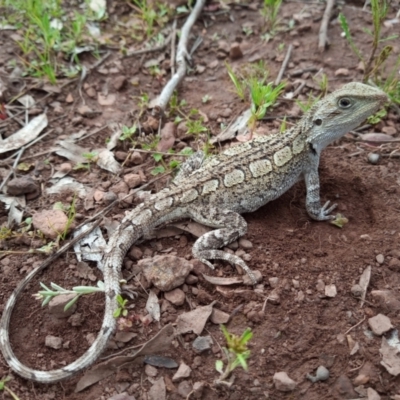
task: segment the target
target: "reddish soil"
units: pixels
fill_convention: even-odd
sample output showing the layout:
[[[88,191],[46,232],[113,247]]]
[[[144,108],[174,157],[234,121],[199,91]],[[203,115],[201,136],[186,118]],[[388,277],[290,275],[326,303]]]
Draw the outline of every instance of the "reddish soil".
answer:
[[[351,387],[345,394],[339,391],[340,376],[345,375],[352,381],[366,362],[372,365],[365,388],[373,388],[384,399],[398,399],[400,395],[400,377],[391,376],[380,364],[381,336],[368,336],[368,318],[381,313],[389,317],[394,327],[400,328],[400,312],[382,306],[370,294],[370,290],[391,290],[400,298],[400,262],[395,261],[400,255],[399,175],[400,169],[398,158],[382,157],[377,165],[368,164],[367,155],[372,149],[386,155],[394,149],[393,145],[373,149],[357,144],[350,134],[323,151],[320,173],[322,199],[337,202],[339,211],[350,220],[341,230],[328,223],[311,221],[305,210],[305,186],[300,182],[278,200],[245,217],[249,225],[246,237],[254,246],[245,252],[251,257],[247,265],[262,273],[262,295],[240,285],[220,289],[205,281],[200,274],[195,285],[182,285],[189,301],[182,306],[170,308],[162,314],[161,323],[144,326],[138,322],[131,328],[137,335],[128,345],[143,343],[151,338],[165,325],[190,308],[216,301],[216,307],[228,313],[241,306],[228,325],[230,332],[241,334],[246,327],[252,327],[254,336],[250,343],[251,354],[248,373],[237,368],[232,391],[217,389],[212,385],[217,376],[214,366],[224,342],[219,326],[208,322],[205,329],[214,339],[212,350],[198,355],[190,347],[196,335],[186,333],[166,355],[178,362],[183,361],[193,369],[188,383],[202,382],[206,385],[201,399],[350,399]],[[179,99],[187,100],[188,108],[199,108],[210,120],[207,125],[214,136],[220,132],[220,122],[228,123],[245,107],[233,92],[222,57],[218,58],[218,41],[211,40],[216,33],[229,44],[238,39],[244,56],[237,61],[230,61],[234,67],[263,59],[270,70],[270,79],[275,79],[288,45],[293,43],[294,49],[285,77],[291,85],[299,78],[288,75],[295,70],[312,66],[328,75],[330,91],[349,81],[361,81],[362,73],[356,69],[358,61],[343,38],[337,22],[329,25],[330,48],[322,54],[317,51],[317,39],[323,6],[298,2],[284,4],[280,13],[285,21],[302,10],[312,15],[295,25],[294,30],[278,34],[270,43],[260,40],[262,21],[259,12],[247,7],[232,6],[228,13],[220,14],[206,13],[194,26],[193,35],[203,35],[203,42],[193,57],[193,64],[207,67],[202,74],[191,73],[179,87]],[[123,59],[116,50],[99,68],[89,72],[82,95],[88,106],[101,112],[94,118],[81,117],[77,110],[82,105],[77,82],[64,87],[61,92],[40,100],[46,92],[30,89],[40,108],[48,107],[49,129],[53,132],[24,152],[22,159],[35,164],[35,169],[27,173],[44,187],[49,187],[53,169],[67,160],[49,151],[57,141],[83,129],[90,132],[113,121],[129,125],[138,109],[136,97],[145,91],[151,98],[159,93],[165,83],[151,77],[143,65],[147,60],[158,57],[159,53]],[[66,321],[50,317],[31,296],[39,287],[38,282],[56,282],[65,288],[93,283],[76,275],[76,255],[71,251],[32,282],[13,314],[10,333],[15,354],[26,364],[41,369],[53,369],[73,361],[89,347],[88,340],[98,332],[103,314],[104,301],[100,293],[80,299],[77,312],[83,313],[83,325],[74,328]],[[0,376],[13,376],[8,385],[22,399],[107,399],[124,390],[138,399],[147,399],[153,381],[161,376],[166,380],[168,400],[183,398],[178,392],[179,383],[170,380],[176,371],[159,368],[157,378],[146,377],[144,365],[137,365],[121,371],[80,393],[73,393],[81,373],[69,381],[51,385],[31,383],[13,374],[2,359]],[[43,261],[45,256],[29,254],[30,242],[25,239],[12,239],[1,242],[2,250],[12,250],[18,253],[1,256],[0,304],[4,304],[27,269]],[[173,254],[190,259],[194,236],[183,235],[145,242],[138,246],[149,255],[163,254],[160,250],[173,248]],[[367,53],[372,40],[362,29],[371,27],[370,14],[362,11],[361,6],[350,4],[343,7],[358,46]],[[132,166],[126,167],[119,178],[93,165],[90,171],[72,171],[70,175],[88,187],[94,189],[119,182]],[[20,51],[10,38],[11,31],[0,31],[0,68],[7,73],[6,65]],[[364,307],[350,291],[365,268],[372,265],[372,275]],[[51,209],[54,202],[72,200],[42,192],[40,197],[27,203],[25,217],[44,209]],[[293,392],[285,393],[275,390],[272,375],[283,370],[299,384]],[[112,106],[102,106],[87,94],[89,87],[100,93],[106,84],[118,99]],[[108,127],[78,143],[89,149],[102,147],[112,131]],[[281,101],[279,107],[269,112],[268,116],[299,115],[299,110],[293,101]],[[314,372],[320,364],[330,370],[329,380],[312,384],[305,375]],[[280,304],[264,303],[272,289],[269,282],[270,277],[279,277]],[[93,209],[85,210],[84,199],[78,198],[76,206],[82,220],[103,209],[103,204],[95,203]],[[46,335],[61,336],[67,348],[53,350],[43,346]],[[384,126],[394,126],[398,135],[400,125],[396,114],[392,113],[373,130],[379,133]],[[210,275],[235,276],[236,271],[228,265],[217,263],[215,272],[207,271]],[[132,281],[141,295],[135,306],[135,313],[145,314],[146,295],[137,282]],[[316,287],[319,280],[337,287],[337,296],[330,298]],[[155,162],[149,155],[139,167],[150,181]],[[355,325],[348,335],[361,347],[351,356],[345,332]],[[129,81],[118,91],[110,84],[120,75]],[[244,36],[241,26],[252,23],[253,35]],[[313,86],[313,73],[306,72],[299,77]],[[281,122],[262,122],[266,130],[276,129]],[[155,192],[167,184],[168,177],[150,187]],[[115,208],[113,212],[116,221],[121,220],[125,208]],[[50,103],[60,101],[63,112],[57,115]],[[124,277],[130,276],[134,266],[127,259]],[[5,128],[9,134],[20,128],[15,122]],[[123,16],[132,11],[122,5],[116,12]],[[334,75],[339,68],[347,68],[348,76]],[[129,145],[122,143],[115,151],[128,151]],[[300,96],[307,99],[310,87],[306,86]],[[132,77],[138,78],[139,86],[128,84]],[[224,118],[220,113],[231,108],[230,117]],[[202,97],[210,95],[211,101],[203,105]],[[383,35],[395,33],[389,28],[383,28]],[[397,42],[393,54],[397,58],[400,50]],[[7,215],[4,210],[0,222],[7,223]],[[391,57],[387,66],[389,71],[395,63]],[[282,53],[277,50],[280,43],[286,44]],[[198,143],[192,140],[187,142],[196,149]],[[73,103],[66,102],[68,94],[73,96]],[[89,66],[95,59],[87,59],[83,61]],[[26,78],[27,88],[32,88],[31,80]],[[383,255],[383,262],[377,262],[377,255]],[[209,67],[217,59],[218,66]]]

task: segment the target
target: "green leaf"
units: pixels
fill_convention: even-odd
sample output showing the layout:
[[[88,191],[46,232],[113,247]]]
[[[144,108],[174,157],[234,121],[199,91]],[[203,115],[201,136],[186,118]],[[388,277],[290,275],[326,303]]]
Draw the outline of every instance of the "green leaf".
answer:
[[[224,365],[222,360],[216,360],[215,365],[216,370],[221,374],[223,373],[223,369]]]
[[[155,161],[157,162],[161,161],[163,157],[162,154],[156,153],[155,153],[152,155]]]
[[[156,176],[160,174],[165,172],[165,168],[162,166],[159,166],[155,167],[151,172],[150,171],[151,175]]]
[[[64,312],[66,311],[74,305],[72,304],[75,304],[80,296],[78,295],[77,295],[67,303],[64,308]]]

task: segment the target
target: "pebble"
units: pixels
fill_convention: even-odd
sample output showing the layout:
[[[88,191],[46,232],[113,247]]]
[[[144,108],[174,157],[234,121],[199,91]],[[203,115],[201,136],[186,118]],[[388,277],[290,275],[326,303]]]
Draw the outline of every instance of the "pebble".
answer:
[[[185,283],[189,285],[193,285],[197,283],[198,281],[198,277],[192,274],[190,274],[186,277],[185,282]]]
[[[368,400],[381,400],[381,396],[372,388],[368,388],[367,391]]]
[[[158,373],[158,369],[152,365],[146,364],[145,367],[145,374],[150,377],[156,377]]]
[[[391,323],[391,320],[386,316],[382,314],[379,314],[374,317],[368,319],[368,323],[370,327],[374,334],[379,336],[382,335],[387,332],[394,327]]]
[[[183,397],[184,399],[188,398],[190,394],[192,391],[192,386],[190,382],[185,380],[181,382],[180,383],[178,386],[178,391],[179,395]]]
[[[68,224],[68,219],[66,215],[60,210],[44,210],[34,214],[32,220],[34,228],[39,230],[47,237],[51,239],[56,239],[59,234],[63,233],[67,230]]]
[[[383,264],[384,262],[384,256],[382,254],[378,254],[376,257],[376,261],[380,264]]]
[[[236,60],[243,57],[243,53],[241,49],[240,44],[237,42],[235,42],[231,44],[231,45],[229,53],[229,56],[231,60]]]
[[[295,279],[292,279],[292,282],[295,289],[296,287],[296,289],[300,287],[299,281]]]
[[[381,306],[390,311],[396,311],[400,310],[400,294],[394,291],[386,290],[374,290],[370,292],[372,296],[378,299]]]
[[[320,292],[323,292],[325,289],[325,284],[323,280],[319,279],[317,282],[316,286],[316,290]]]
[[[345,374],[339,376],[334,385],[333,391],[337,394],[335,398],[346,399],[358,399],[359,397],[357,393],[355,391],[350,380]]]
[[[220,117],[226,118],[230,118],[232,114],[232,110],[229,108],[226,108],[222,109],[219,113]]]
[[[126,82],[126,77],[122,75],[121,75],[114,77],[111,82],[111,84],[116,91],[118,91],[122,89]]]
[[[230,315],[218,309],[214,308],[213,307],[212,313],[210,318],[212,323],[219,325],[221,324],[225,324],[228,322]]]
[[[74,313],[68,320],[68,322],[71,326],[76,327],[77,327],[81,326],[84,320],[84,318],[82,314],[80,313]]]
[[[183,378],[187,378],[190,377],[192,370],[190,367],[183,362],[182,361],[177,371],[172,378],[173,383],[174,382],[179,380]]]
[[[193,349],[198,353],[200,353],[208,350],[211,349],[213,342],[212,338],[209,336],[199,336],[193,341],[192,345]]]
[[[326,285],[325,288],[325,296],[333,298],[334,297],[337,295],[337,290],[335,285],[333,284],[329,285]]]
[[[240,238],[239,241],[239,246],[246,250],[252,249],[253,247],[253,246],[252,242],[246,239],[242,238]]]
[[[348,76],[349,74],[349,70],[346,68],[340,68],[336,70],[334,74],[336,75],[334,76]]]
[[[396,134],[397,132],[396,128],[392,126],[386,126],[384,127],[380,130],[384,133],[392,136]]]
[[[307,374],[306,376],[310,381],[314,383],[319,381],[323,381],[328,379],[330,375],[329,371],[326,367],[322,366],[319,366],[316,372],[316,375],[314,376],[310,374]]]
[[[389,269],[393,270],[394,271],[399,271],[400,273],[400,260],[397,258],[392,258],[389,262]]]
[[[129,191],[129,187],[128,186],[124,181],[120,181],[111,187],[110,190],[117,195],[121,193],[122,194],[126,195]]]
[[[223,40],[219,40],[218,42],[218,46],[217,51],[220,51],[226,54],[228,54],[230,50],[230,47],[227,41]]]
[[[61,294],[52,298],[48,305],[48,310],[50,314],[59,319],[66,318],[70,317],[75,311],[78,305],[75,303],[64,312],[64,308],[72,299],[77,296],[73,293],[68,294]]]
[[[270,278],[269,279],[269,283],[272,288],[276,288],[277,287],[279,282],[279,278],[277,277],[272,277]]]
[[[351,292],[353,296],[358,298],[361,297],[364,291],[362,287],[358,284],[354,285],[353,285],[351,289]]]
[[[184,304],[185,300],[186,297],[184,292],[181,289],[177,288],[165,293],[164,294],[165,299],[169,301],[172,304],[176,306],[179,306]]]
[[[380,158],[380,155],[377,153],[372,153],[372,152],[368,154],[368,162],[371,164],[375,165],[379,162]]]
[[[276,389],[280,391],[285,392],[293,391],[296,387],[297,383],[288,376],[286,372],[278,372],[274,374],[273,378],[274,384]]]
[[[54,336],[50,335],[47,335],[45,338],[45,346],[55,349],[60,349],[62,346],[62,339],[59,337]]]
[[[135,165],[139,165],[143,163],[143,157],[142,153],[138,152],[139,151],[135,151],[131,154],[130,159],[130,161]]]
[[[159,289],[166,292],[170,291],[178,287],[184,283],[186,278],[193,268],[193,266],[187,259],[169,255],[164,255],[160,256],[156,256],[153,258],[147,258],[139,261],[138,266],[142,271],[147,281],[153,283],[154,286]]]
[[[113,192],[105,192],[103,196],[103,202],[105,205],[109,205],[110,204],[116,200],[117,200],[117,195]]]
[[[7,194],[14,196],[16,196],[35,192],[39,191],[39,187],[38,186],[33,179],[29,176],[23,176],[25,177],[15,178],[9,181],[7,185]]]
[[[134,188],[140,185],[142,182],[141,176],[137,174],[131,173],[127,173],[129,174],[124,175],[123,179],[130,189]]]

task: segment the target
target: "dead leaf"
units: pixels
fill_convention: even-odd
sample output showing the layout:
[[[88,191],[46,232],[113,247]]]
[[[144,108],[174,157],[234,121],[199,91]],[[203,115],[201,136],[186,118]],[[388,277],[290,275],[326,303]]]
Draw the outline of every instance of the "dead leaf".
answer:
[[[363,272],[360,278],[359,283],[363,291],[361,297],[361,302],[360,306],[362,307],[364,303],[366,295],[370,280],[371,276],[371,266],[368,266]]]
[[[243,279],[239,277],[227,277],[229,278],[219,277],[210,276],[203,274],[202,274],[205,280],[212,284],[221,286],[225,286],[230,285],[239,284],[243,283]]]
[[[400,374],[400,357],[398,354],[400,351],[397,347],[393,347],[389,345],[385,337],[382,337],[382,342],[380,350],[379,350],[382,356],[382,360],[381,363],[391,375],[396,376]]]
[[[211,305],[196,308],[196,309],[186,313],[179,315],[176,321],[177,325],[176,330],[177,330],[177,334],[181,334],[189,332],[193,332],[200,335],[203,330],[206,323],[212,312],[213,306],[215,303],[215,301],[210,304]]]
[[[97,161],[97,165],[101,168],[113,173],[114,174],[118,174],[121,170],[121,165],[115,160],[114,155],[112,152],[106,149],[102,149],[98,154]]]
[[[160,308],[159,301],[157,296],[153,290],[150,290],[148,299],[146,305],[146,309],[154,320],[159,321],[160,321]]]
[[[391,142],[396,139],[391,136],[386,134],[380,133],[367,133],[360,135],[360,137],[361,141],[365,142],[369,142],[373,144]]]
[[[172,324],[169,324],[161,329],[157,335],[144,344],[137,346],[138,350],[132,356],[120,356],[114,357],[93,367],[91,370],[87,371],[77,384],[74,392],[79,392],[107,377],[118,371],[122,367],[128,367],[132,365],[132,363],[139,364],[142,360],[138,358],[150,354],[161,353],[169,350],[172,341],[174,337],[174,330]]]
[[[43,129],[47,127],[48,123],[46,114],[42,114],[32,119],[27,125],[26,125],[21,129],[4,140],[0,140],[0,154],[22,147],[33,140],[39,136]]]

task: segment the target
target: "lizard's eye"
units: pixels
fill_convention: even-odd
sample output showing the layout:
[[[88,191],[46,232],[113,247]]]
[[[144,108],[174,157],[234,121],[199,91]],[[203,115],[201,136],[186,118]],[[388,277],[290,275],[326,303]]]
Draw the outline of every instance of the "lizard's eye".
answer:
[[[314,120],[314,124],[318,126],[321,126],[322,124],[322,119],[318,118],[319,119]]]
[[[338,103],[339,107],[344,109],[349,108],[352,104],[351,100],[348,98],[344,97],[344,98],[339,99]]]

